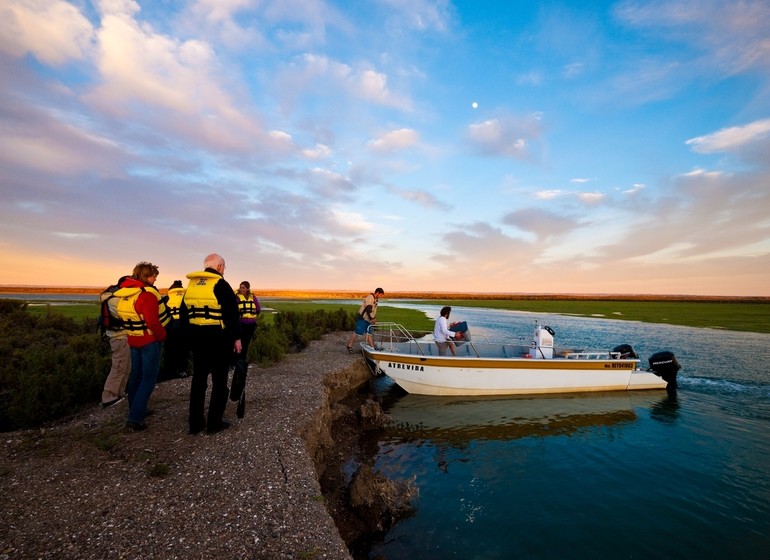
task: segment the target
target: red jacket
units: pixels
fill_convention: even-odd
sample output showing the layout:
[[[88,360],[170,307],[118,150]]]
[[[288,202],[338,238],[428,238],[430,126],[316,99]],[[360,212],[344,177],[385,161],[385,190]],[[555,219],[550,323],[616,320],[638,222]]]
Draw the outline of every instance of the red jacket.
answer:
[[[163,342],[166,338],[166,331],[159,319],[159,305],[157,297],[152,293],[145,291],[138,296],[134,306],[135,311],[142,316],[147,326],[153,332],[138,336],[128,336],[128,344],[132,347],[141,347],[153,342]],[[127,278],[120,286],[121,288],[126,287],[148,287],[142,282],[132,278]]]

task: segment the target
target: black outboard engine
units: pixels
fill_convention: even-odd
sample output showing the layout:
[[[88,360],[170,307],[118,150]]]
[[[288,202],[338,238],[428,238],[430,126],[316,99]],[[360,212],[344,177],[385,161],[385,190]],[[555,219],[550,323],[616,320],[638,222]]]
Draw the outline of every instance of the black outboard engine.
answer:
[[[668,382],[670,388],[675,387],[676,385],[677,372],[682,368],[673,353],[669,351],[661,351],[652,355],[649,359],[650,370],[663,379]]]
[[[612,349],[613,353],[620,353],[620,359],[638,359],[639,357],[637,353],[633,349],[631,345],[626,344],[622,344]]]

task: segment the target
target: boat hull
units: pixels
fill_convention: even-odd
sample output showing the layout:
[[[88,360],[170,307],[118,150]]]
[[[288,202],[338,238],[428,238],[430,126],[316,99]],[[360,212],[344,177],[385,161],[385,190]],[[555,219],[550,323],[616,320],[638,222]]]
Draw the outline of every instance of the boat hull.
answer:
[[[665,389],[668,383],[654,373],[638,370],[638,359],[567,359],[559,358],[547,359],[426,356],[379,351],[367,346],[363,350],[366,357],[380,371],[391,378],[408,393],[424,395],[451,396],[516,395],[659,389]]]

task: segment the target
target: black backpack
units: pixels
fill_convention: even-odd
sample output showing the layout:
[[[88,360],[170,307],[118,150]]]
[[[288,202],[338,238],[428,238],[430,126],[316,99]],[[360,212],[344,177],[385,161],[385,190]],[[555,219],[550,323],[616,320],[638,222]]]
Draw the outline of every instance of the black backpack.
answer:
[[[99,317],[97,319],[97,329],[104,337],[107,331],[115,331],[123,328],[123,321],[118,317],[112,314],[109,307],[109,301],[117,296],[114,295],[117,290],[120,289],[120,285],[126,277],[121,277],[117,283],[106,288],[100,295],[101,304]]]

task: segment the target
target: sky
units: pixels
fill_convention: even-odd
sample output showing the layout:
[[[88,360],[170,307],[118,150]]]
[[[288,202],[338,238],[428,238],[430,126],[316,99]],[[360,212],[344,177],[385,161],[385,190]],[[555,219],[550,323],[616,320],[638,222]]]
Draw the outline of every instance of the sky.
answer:
[[[770,4],[765,0],[568,1],[402,0],[0,0],[0,235],[0,285],[106,286],[144,260],[158,265],[160,288],[202,267],[203,257],[215,251],[226,259],[225,277],[233,284],[249,279],[254,289],[363,290],[502,293],[663,294],[770,296]]]

